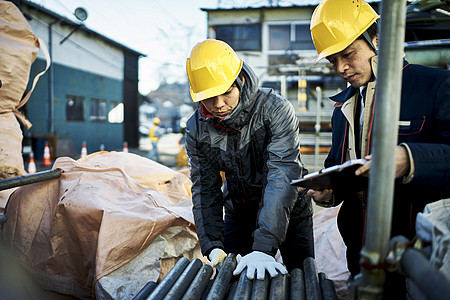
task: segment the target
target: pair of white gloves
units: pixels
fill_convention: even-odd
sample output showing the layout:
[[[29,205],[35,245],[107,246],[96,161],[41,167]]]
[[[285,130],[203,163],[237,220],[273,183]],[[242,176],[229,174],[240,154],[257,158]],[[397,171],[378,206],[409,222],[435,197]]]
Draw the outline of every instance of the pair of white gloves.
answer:
[[[266,269],[272,278],[278,275],[278,271],[282,274],[287,274],[287,270],[284,265],[280,263],[275,261],[275,258],[265,253],[258,251],[254,251],[242,257],[239,255],[237,256],[238,264],[233,273],[233,275],[239,275],[247,267],[247,278],[253,281],[256,270],[257,278],[259,280],[264,280]],[[208,257],[209,258],[211,267],[214,267],[223,262],[227,255],[223,250],[218,248],[214,248],[210,253]]]

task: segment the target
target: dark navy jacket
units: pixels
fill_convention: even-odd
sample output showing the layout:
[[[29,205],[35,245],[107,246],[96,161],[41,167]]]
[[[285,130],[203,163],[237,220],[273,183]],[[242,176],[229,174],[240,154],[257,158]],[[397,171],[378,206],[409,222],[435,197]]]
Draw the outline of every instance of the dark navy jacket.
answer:
[[[398,144],[404,143],[410,148],[413,157],[415,170],[413,179],[408,184],[403,184],[401,179],[397,179],[395,186],[393,218],[391,236],[402,234],[411,239],[415,234],[415,218],[418,212],[421,212],[426,204],[441,199],[450,197],[450,72],[443,70],[405,63],[403,71],[402,83],[400,120],[398,130]],[[364,233],[366,198],[366,193],[349,193],[341,192],[334,195],[336,199],[335,205],[344,202],[338,217],[338,223],[339,229],[347,246],[347,258],[351,273],[359,272],[359,252],[362,246]],[[343,163],[348,146],[349,125],[341,110],[341,105],[356,93],[358,89],[350,87],[330,99],[336,101],[335,109],[332,118],[333,133],[331,150],[325,162],[326,167]],[[368,138],[368,147],[370,152],[372,143],[371,136],[372,125],[369,131]]]

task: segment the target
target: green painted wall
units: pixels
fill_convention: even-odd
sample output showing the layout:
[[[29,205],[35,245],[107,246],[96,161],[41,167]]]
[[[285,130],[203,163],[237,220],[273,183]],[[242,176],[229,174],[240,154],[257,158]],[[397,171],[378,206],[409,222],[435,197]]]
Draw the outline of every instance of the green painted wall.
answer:
[[[57,134],[58,139],[71,141],[76,152],[80,152],[83,141],[87,142],[88,154],[99,150],[101,144],[105,144],[105,150],[118,150],[122,149],[123,143],[123,123],[109,123],[108,120],[100,122],[90,120],[90,104],[91,98],[106,99],[107,113],[111,106],[111,102],[123,102],[123,84],[120,80],[108,78],[91,73],[56,64],[54,64],[54,129]],[[48,86],[48,70],[47,73],[41,77],[27,105],[27,115],[33,125],[28,132],[25,129],[24,136],[30,135],[34,138],[43,138],[48,132],[49,123]],[[80,96],[84,96],[84,121],[66,121],[66,95]],[[30,83],[35,75],[43,70],[45,66],[45,61],[38,59],[32,65]]]

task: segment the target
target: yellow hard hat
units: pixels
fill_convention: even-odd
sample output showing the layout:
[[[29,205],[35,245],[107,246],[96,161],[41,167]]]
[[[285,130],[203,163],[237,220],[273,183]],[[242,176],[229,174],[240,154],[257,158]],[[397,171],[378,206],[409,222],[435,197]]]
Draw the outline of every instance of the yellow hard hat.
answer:
[[[379,17],[370,5],[361,0],[325,0],[317,6],[312,16],[310,28],[313,42],[318,53],[316,62],[328,56],[339,52],[345,49],[369,28]]]
[[[192,50],[186,62],[186,70],[190,85],[190,93],[194,102],[200,101],[223,94],[229,89],[241,71],[243,63],[238,57],[232,48],[225,42],[213,39],[209,39],[197,44]]]
[[[155,125],[159,125],[160,121],[160,119],[156,117],[154,119],[153,117],[153,122]]]

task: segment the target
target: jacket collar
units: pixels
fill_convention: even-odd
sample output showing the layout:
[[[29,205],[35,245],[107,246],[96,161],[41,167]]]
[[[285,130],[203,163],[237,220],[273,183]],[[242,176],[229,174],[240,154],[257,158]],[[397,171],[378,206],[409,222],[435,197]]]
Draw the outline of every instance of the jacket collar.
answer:
[[[332,100],[336,102],[343,103],[356,94],[359,90],[358,88],[354,88],[350,86],[341,92],[329,98]],[[371,64],[374,75],[375,77],[377,73],[377,64],[378,56],[374,56],[371,60]],[[403,68],[408,65],[408,63],[404,58],[403,61]]]
[[[341,92],[329,98],[332,100],[339,103],[343,103],[349,99],[357,93],[359,93],[359,88],[355,88],[351,86],[350,86]],[[371,65],[373,72],[374,73],[376,77],[377,71],[377,61],[378,57],[376,55],[371,58]]]

